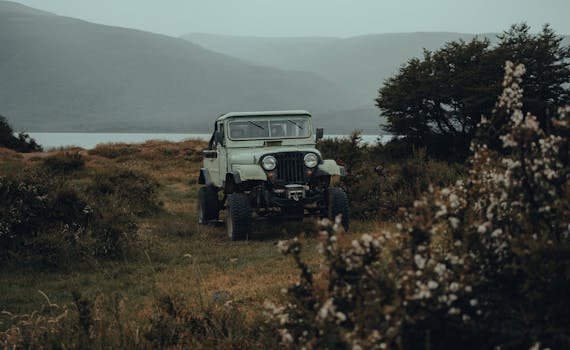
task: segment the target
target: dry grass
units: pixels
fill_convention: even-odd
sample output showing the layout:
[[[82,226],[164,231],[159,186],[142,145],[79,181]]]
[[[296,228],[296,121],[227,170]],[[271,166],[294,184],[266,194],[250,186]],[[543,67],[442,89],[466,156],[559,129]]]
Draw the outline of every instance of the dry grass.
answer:
[[[249,242],[229,242],[223,226],[198,226],[196,215],[197,179],[201,161],[200,151],[206,146],[202,141],[190,140],[178,143],[153,141],[135,145],[119,144],[100,145],[91,152],[80,151],[85,157],[86,166],[85,177],[97,168],[120,167],[145,172],[160,182],[159,199],[163,204],[163,212],[153,217],[141,219],[139,224],[141,245],[138,252],[125,256],[121,262],[97,261],[92,260],[79,264],[70,263],[64,270],[36,270],[24,267],[0,268],[0,309],[16,313],[25,313],[40,309],[45,300],[38,290],[45,292],[55,304],[64,305],[72,303],[72,292],[77,291],[89,298],[119,294],[125,300],[128,317],[137,318],[142,314],[149,313],[157,296],[163,294],[180,296],[191,303],[211,303],[221,298],[230,299],[245,306],[247,317],[252,319],[260,315],[263,301],[267,299],[277,300],[281,297],[281,289],[296,281],[298,272],[292,261],[280,254],[275,247],[278,240],[305,233],[307,261],[316,265],[319,261],[314,247],[317,241],[315,223],[311,219],[301,223],[278,223],[278,230],[274,222],[258,222]],[[9,158],[22,166],[32,166],[35,159],[55,152],[32,155],[23,160],[17,153],[2,151],[2,158]],[[353,226],[355,232],[374,231],[380,224],[356,222]],[[73,181],[81,182],[80,178]]]

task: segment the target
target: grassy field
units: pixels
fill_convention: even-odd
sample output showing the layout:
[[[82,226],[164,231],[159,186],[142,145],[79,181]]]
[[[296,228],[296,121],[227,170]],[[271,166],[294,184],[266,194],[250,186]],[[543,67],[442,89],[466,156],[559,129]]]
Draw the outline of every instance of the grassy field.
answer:
[[[46,305],[46,295],[52,304],[67,305],[73,302],[72,293],[77,292],[90,299],[101,297],[118,297],[124,302],[126,313],[134,317],[149,310],[159,295],[175,295],[197,306],[230,301],[244,306],[244,310],[252,317],[260,316],[264,300],[279,300],[281,289],[297,281],[298,271],[291,260],[281,255],[276,248],[277,240],[302,235],[307,245],[307,261],[317,264],[315,220],[308,218],[302,223],[266,221],[256,223],[250,239],[244,242],[231,242],[226,235],[223,222],[216,226],[197,225],[196,204],[198,172],[201,164],[200,151],[205,145],[199,141],[176,143],[151,141],[140,145],[115,144],[101,146],[94,150],[68,149],[57,152],[78,152],[84,155],[87,167],[74,180],[78,181],[95,169],[115,166],[141,171],[150,175],[160,183],[159,194],[162,210],[156,215],[140,219],[136,245],[119,260],[96,260],[91,258],[78,262],[71,261],[59,267],[42,269],[15,265],[0,267],[0,311],[5,310],[11,313],[29,313]],[[31,154],[23,156],[4,150],[0,154],[2,172],[13,171],[25,171],[55,152]],[[372,222],[353,222],[351,235],[377,229],[380,224]]]

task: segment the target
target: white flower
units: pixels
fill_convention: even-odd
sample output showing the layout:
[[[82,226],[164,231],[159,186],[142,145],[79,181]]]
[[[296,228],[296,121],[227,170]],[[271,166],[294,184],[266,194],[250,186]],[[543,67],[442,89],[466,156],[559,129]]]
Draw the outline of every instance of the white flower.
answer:
[[[293,338],[291,334],[285,329],[279,329],[279,332],[281,336],[281,342],[284,344],[290,344],[293,342]]]
[[[449,309],[448,313],[451,315],[456,315],[460,313],[460,309],[453,307]]]
[[[432,280],[431,279],[428,283],[428,288],[434,290],[432,289],[436,289],[438,287],[438,283]]]
[[[331,298],[325,302],[321,308],[318,313],[318,318],[322,320],[326,319],[328,315],[334,313],[335,309],[334,308],[333,299]]]
[[[470,302],[469,302],[471,306],[476,307],[474,306],[478,305],[478,300],[476,299],[471,299]]]
[[[449,221],[453,229],[454,227],[454,229],[458,228],[460,220],[458,218],[454,217],[449,217]]]
[[[446,270],[447,269],[445,264],[439,263],[438,263],[434,269],[435,272],[440,275],[444,273]]]
[[[290,246],[288,241],[284,240],[282,240],[278,242],[277,246],[278,250],[282,253],[286,253],[288,251],[289,247]]]
[[[452,193],[449,197],[449,200],[451,208],[455,209],[455,208],[459,207],[460,204],[458,196],[456,194]]]
[[[414,261],[417,266],[419,269],[423,269],[424,268],[426,263],[426,259],[421,256],[420,254],[416,254],[414,257]]]
[[[499,237],[503,233],[502,229],[497,229],[492,232],[491,237],[495,238]]]
[[[456,292],[459,288],[459,284],[456,282],[452,282],[449,287],[449,290],[453,292]]]

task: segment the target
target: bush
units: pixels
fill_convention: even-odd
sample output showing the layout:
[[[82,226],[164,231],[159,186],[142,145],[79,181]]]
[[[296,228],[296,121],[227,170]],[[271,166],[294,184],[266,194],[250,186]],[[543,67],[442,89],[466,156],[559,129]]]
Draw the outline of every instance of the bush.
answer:
[[[77,152],[64,152],[48,157],[43,160],[43,166],[48,172],[53,173],[60,173],[67,174],[79,170],[83,169],[85,165],[85,161],[84,156]]]
[[[14,136],[14,131],[8,123],[7,119],[0,115],[0,147],[12,149],[16,151],[25,153],[42,151],[41,146],[36,143],[34,139],[30,138],[27,134],[23,133],[19,133],[18,136]]]
[[[493,152],[485,145],[473,145],[474,153],[468,178],[452,186],[432,189],[405,211],[395,230],[363,235],[352,242],[341,234],[340,222],[321,221],[319,252],[324,260],[319,270],[313,272],[301,259],[302,244],[298,239],[278,243],[279,250],[295,259],[301,273],[300,281],[287,291],[288,303],[281,307],[268,303],[267,307],[284,347],[325,348],[465,348],[470,349],[493,348],[511,349],[530,348],[570,348],[569,332],[570,304],[566,295],[570,285],[570,106],[560,109],[560,116],[553,119],[551,134],[541,130],[536,118],[522,113],[520,81],[525,68],[507,62],[503,94],[498,101],[496,110],[510,113],[509,132],[502,137],[504,154]]]
[[[400,209],[411,206],[416,198],[428,190],[430,184],[444,186],[454,183],[457,179],[465,173],[463,165],[458,163],[450,163],[428,157],[424,149],[416,150],[412,147],[392,147],[397,144],[402,145],[398,140],[390,145],[362,145],[359,131],[354,133],[348,138],[319,140],[318,148],[325,158],[332,158],[345,167],[346,177],[342,178],[339,185],[346,191],[351,202],[351,215],[357,218],[369,219],[374,218],[391,219],[395,217]]]
[[[129,214],[144,216],[155,213],[159,208],[157,201],[157,196],[158,182],[146,174],[130,170],[119,168],[112,168],[98,171],[94,174],[92,183],[87,187],[87,193],[96,201],[108,203],[121,207]]]
[[[86,257],[95,258],[116,258],[122,256],[135,240],[137,231],[136,218],[141,215],[151,215],[160,208],[156,202],[156,191],[158,184],[148,176],[130,170],[110,169],[100,171],[87,181],[83,180],[77,183],[71,183],[64,172],[83,164],[82,158],[77,159],[73,156],[61,155],[45,161],[39,169],[29,169],[25,172],[0,177],[0,256],[0,260],[5,261],[14,257],[35,262],[44,266],[58,265],[67,260],[80,260]],[[45,166],[57,169],[53,174],[45,175]]]
[[[97,145],[95,148],[88,151],[88,154],[95,155],[111,159],[114,159],[123,157],[127,157],[140,152],[141,150],[137,147],[132,145],[124,144],[104,144],[102,145]]]

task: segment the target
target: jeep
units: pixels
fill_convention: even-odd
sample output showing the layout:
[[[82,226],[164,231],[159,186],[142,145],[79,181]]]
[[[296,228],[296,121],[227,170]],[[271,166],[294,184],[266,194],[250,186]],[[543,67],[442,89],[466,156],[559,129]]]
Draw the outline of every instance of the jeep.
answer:
[[[344,176],[344,168],[332,160],[323,160],[321,154],[315,147],[316,141],[323,137],[323,129],[313,129],[311,114],[306,111],[272,111],[268,112],[235,112],[222,115],[216,119],[214,131],[209,141],[207,149],[203,150],[203,166],[200,171],[198,183],[202,185],[198,193],[198,220],[200,224],[219,222],[219,212],[226,208],[225,218],[228,236],[232,240],[247,239],[253,218],[278,217],[301,220],[306,216],[315,216],[336,218],[340,213],[343,227],[347,230],[349,225],[349,207],[346,194],[342,189],[330,186],[332,176]]]

